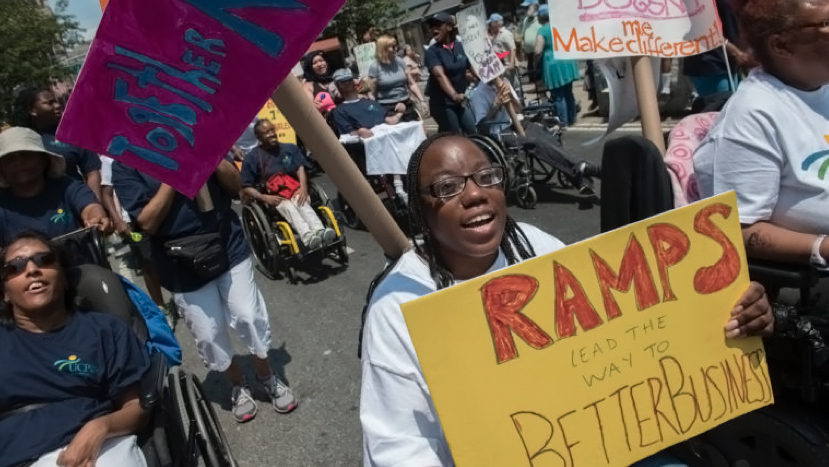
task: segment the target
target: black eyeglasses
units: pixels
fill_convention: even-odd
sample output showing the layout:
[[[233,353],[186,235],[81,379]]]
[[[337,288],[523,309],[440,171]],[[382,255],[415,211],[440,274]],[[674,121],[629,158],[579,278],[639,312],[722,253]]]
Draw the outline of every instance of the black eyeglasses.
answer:
[[[10,279],[19,275],[25,271],[30,261],[40,268],[47,268],[54,267],[57,263],[57,256],[52,252],[49,251],[36,253],[30,256],[20,256],[12,259],[4,264],[2,270],[2,277],[4,281]]]
[[[489,167],[465,176],[452,176],[443,179],[430,185],[421,187],[420,192],[425,194],[427,193],[436,198],[450,198],[458,195],[464,190],[467,182],[470,178],[480,187],[488,187],[500,184],[504,179],[504,169],[501,167]]]

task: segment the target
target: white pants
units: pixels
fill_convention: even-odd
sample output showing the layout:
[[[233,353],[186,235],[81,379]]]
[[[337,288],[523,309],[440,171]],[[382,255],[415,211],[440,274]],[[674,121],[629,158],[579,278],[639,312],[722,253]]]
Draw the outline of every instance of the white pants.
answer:
[[[283,201],[276,207],[278,211],[297,232],[299,238],[303,243],[307,244],[315,232],[325,228],[308,200],[302,207],[296,201],[296,194],[292,199]]]
[[[172,294],[177,307],[181,310],[188,328],[195,339],[198,351],[208,369],[221,372],[226,371],[230,365],[234,352],[228,329],[233,327],[250,353],[262,359],[267,359],[271,343],[270,325],[265,301],[255,282],[251,258],[247,259],[196,291]]]
[[[110,438],[104,442],[102,446],[95,464],[98,467],[146,467],[147,465],[144,456],[136,443],[136,436],[132,435]],[[58,457],[65,447],[63,447],[48,453],[40,457],[31,467],[56,467]]]

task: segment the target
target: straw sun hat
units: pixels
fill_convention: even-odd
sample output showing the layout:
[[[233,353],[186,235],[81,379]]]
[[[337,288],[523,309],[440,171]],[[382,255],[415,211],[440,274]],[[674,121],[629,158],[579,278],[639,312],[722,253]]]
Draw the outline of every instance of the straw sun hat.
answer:
[[[0,133],[0,159],[14,153],[21,152],[31,152],[40,153],[48,155],[48,166],[46,172],[47,176],[56,178],[64,175],[66,168],[66,164],[63,157],[55,153],[45,150],[41,136],[36,132],[28,128],[20,127],[11,127]],[[9,186],[0,170],[0,187],[4,188]]]

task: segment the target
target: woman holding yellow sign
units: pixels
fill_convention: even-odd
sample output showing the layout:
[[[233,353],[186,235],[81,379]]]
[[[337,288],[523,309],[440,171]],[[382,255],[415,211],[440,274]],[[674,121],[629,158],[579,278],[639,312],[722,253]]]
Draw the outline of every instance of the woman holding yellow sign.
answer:
[[[422,143],[411,159],[407,174],[411,193],[409,209],[413,230],[424,232],[422,240],[415,241],[415,249],[407,252],[381,276],[373,286],[365,316],[362,343],[362,384],[360,413],[364,436],[364,465],[376,467],[406,464],[414,466],[453,466],[454,462],[420,365],[400,305],[436,291],[562,248],[563,242],[530,225],[517,223],[507,215],[502,168],[493,165],[481,149],[465,137],[444,134],[431,137]],[[771,334],[774,324],[771,308],[761,285],[753,283],[735,307],[725,328],[726,338]],[[679,467],[685,465],[666,454],[658,454],[636,463],[636,467]]]

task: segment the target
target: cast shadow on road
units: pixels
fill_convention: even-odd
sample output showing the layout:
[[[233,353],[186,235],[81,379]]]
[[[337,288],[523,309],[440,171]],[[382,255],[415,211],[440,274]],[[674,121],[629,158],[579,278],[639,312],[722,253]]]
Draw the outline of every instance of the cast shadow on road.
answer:
[[[341,264],[330,258],[321,261],[317,259],[307,261],[300,265],[298,269],[298,279],[297,283],[305,285],[316,284],[321,282],[329,278],[340,274],[344,272],[348,269],[348,264]]]
[[[222,409],[227,411],[231,410],[231,402],[230,397],[231,389],[231,384],[221,372],[211,371],[205,377],[203,383],[204,392],[209,400],[218,404]],[[286,349],[284,343],[278,348],[269,349],[268,358],[274,373],[290,387],[290,383],[285,374],[285,367],[291,362],[292,358],[290,354]],[[251,386],[255,399],[268,402],[264,394],[260,394],[260,391],[253,387],[256,377],[251,355],[235,357],[241,366],[246,379]]]
[[[538,184],[534,185],[538,198],[538,204],[577,204],[579,210],[589,210],[595,207],[599,206],[599,199],[597,195],[587,196],[579,195],[577,191],[573,189],[563,189],[553,184]]]

